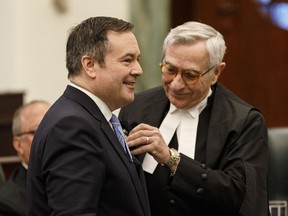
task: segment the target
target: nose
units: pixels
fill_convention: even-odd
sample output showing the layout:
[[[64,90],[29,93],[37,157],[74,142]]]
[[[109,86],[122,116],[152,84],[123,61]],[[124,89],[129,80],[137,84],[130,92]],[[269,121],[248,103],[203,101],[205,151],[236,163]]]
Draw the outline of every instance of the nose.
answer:
[[[137,61],[133,67],[131,71],[131,74],[141,76],[143,73],[143,71],[141,66],[139,62]]]
[[[186,85],[182,78],[181,73],[178,73],[174,79],[172,80],[170,85],[175,89],[181,89],[185,87]]]

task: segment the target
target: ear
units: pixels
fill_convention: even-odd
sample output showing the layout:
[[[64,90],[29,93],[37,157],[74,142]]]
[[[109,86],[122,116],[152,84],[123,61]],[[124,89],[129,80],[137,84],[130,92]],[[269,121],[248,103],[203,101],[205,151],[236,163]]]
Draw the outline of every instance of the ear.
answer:
[[[226,64],[225,62],[221,62],[214,70],[214,75],[212,80],[211,85],[214,85],[217,81],[220,76],[221,72],[225,69],[226,65]]]
[[[18,154],[18,155],[22,155],[23,153],[22,145],[21,144],[20,137],[13,137],[13,141],[11,142],[13,142],[13,146],[16,151]]]
[[[97,61],[90,57],[91,56],[85,55],[84,55],[81,60],[82,66],[86,74],[91,78],[96,78],[96,69],[98,65]]]

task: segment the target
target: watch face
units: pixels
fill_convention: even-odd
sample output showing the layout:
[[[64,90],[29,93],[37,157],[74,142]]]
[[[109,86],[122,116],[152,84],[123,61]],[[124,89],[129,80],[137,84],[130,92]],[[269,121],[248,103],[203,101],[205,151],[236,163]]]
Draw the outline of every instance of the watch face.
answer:
[[[176,160],[179,159],[180,155],[178,151],[172,148],[171,151],[172,157],[176,159]]]
[[[166,164],[169,168],[170,167],[174,165],[180,160],[180,156],[179,152],[175,149],[171,148],[170,151],[171,152],[171,156]]]

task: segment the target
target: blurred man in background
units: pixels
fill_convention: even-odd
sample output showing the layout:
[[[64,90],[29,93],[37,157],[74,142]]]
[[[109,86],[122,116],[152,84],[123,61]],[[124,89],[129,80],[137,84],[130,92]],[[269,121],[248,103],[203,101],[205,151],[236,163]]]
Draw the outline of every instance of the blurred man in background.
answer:
[[[17,153],[21,161],[21,163],[12,174],[6,183],[1,187],[0,192],[0,216],[23,216],[27,215],[26,200],[26,179],[29,159],[30,153],[30,149],[34,134],[38,127],[42,119],[50,106],[49,102],[44,101],[40,101],[36,100],[38,101],[33,101],[22,106],[15,111],[12,122],[13,146]]]

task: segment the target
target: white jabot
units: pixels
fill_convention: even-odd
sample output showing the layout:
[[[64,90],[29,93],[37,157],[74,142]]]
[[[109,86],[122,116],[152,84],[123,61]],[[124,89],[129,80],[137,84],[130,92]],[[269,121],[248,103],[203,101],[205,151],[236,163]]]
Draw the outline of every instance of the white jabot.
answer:
[[[197,136],[197,131],[199,119],[200,114],[206,106],[207,104],[208,97],[212,94],[212,90],[210,89],[207,96],[197,105],[187,110],[181,110],[181,121],[177,129],[178,146],[178,151],[193,159],[194,159],[195,153],[196,140]]]
[[[173,104],[170,104],[170,108],[159,129],[164,140],[167,145],[169,144],[177,128],[178,148],[179,152],[191,158],[194,158],[196,141],[198,123],[200,114],[206,106],[207,104],[208,97],[212,94],[212,90],[210,89],[206,97],[197,105],[187,110],[180,110],[176,108]],[[150,154],[146,154],[142,164],[144,172],[145,171],[152,174],[157,167],[158,163]]]
[[[189,157],[194,159],[195,149],[197,130],[198,122],[199,118],[199,114],[196,109],[191,111],[191,112],[184,110],[180,110],[181,116],[181,121],[177,129],[178,146],[178,151],[184,154]],[[193,115],[190,115],[192,111]]]
[[[169,144],[180,122],[181,116],[179,110],[172,104],[170,104],[170,108],[159,129],[164,140],[167,145]],[[150,154],[146,154],[144,160],[142,164],[143,168],[143,170],[149,173],[153,174],[154,171],[158,163]]]

